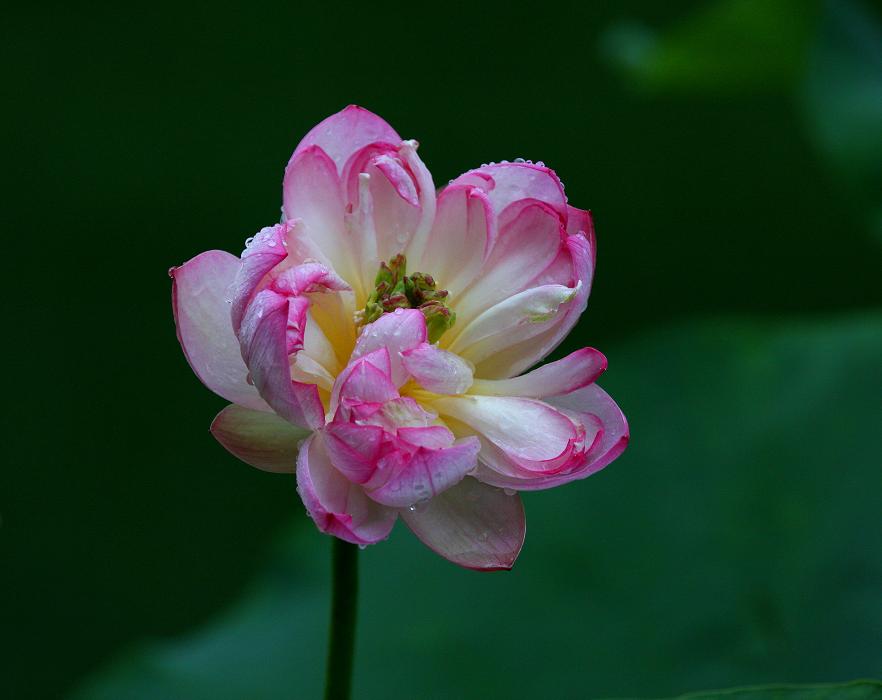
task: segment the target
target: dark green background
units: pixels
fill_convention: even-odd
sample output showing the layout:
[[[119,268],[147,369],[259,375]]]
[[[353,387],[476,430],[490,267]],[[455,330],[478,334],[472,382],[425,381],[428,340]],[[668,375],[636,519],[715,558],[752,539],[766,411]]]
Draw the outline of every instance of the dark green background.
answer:
[[[736,21],[704,26],[705,2],[668,2],[390,5],[254,4],[19,5],[4,12],[2,36],[5,106],[3,189],[7,448],[0,477],[0,698],[87,697],[313,697],[321,681],[327,599],[327,541],[307,523],[290,478],[259,473],[230,457],[207,434],[208,421],[224,405],[193,377],[175,341],[166,269],[212,247],[239,252],[246,237],[278,218],[282,169],[298,140],[314,123],[352,102],[382,114],[406,138],[417,138],[437,185],[490,159],[540,158],[560,173],[572,203],[595,211],[600,263],[588,311],[562,351],[589,344],[606,352],[611,366],[604,381],[632,421],[632,447],[608,471],[563,489],[528,495],[528,541],[513,574],[484,575],[460,571],[421,548],[404,528],[362,555],[364,583],[356,685],[363,697],[577,697],[667,694],[743,683],[837,681],[882,674],[882,527],[879,516],[882,415],[882,201],[877,154],[882,154],[882,73],[876,4],[789,2],[749,3]]]

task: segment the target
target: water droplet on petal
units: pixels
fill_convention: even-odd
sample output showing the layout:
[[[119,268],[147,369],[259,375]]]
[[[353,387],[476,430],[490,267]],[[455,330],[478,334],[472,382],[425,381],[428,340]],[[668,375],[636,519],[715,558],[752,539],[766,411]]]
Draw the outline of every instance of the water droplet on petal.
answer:
[[[506,488],[504,489],[503,490],[504,494],[508,496],[514,496],[517,492],[513,489]]]
[[[513,162],[516,163],[524,163],[526,162],[524,158],[515,158]]]

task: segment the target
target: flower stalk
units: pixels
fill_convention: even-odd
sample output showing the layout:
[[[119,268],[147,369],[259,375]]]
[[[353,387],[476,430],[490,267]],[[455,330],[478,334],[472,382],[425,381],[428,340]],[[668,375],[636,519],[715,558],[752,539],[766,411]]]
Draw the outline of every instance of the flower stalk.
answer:
[[[358,546],[334,537],[332,559],[332,600],[324,700],[350,700],[351,688],[358,592]]]

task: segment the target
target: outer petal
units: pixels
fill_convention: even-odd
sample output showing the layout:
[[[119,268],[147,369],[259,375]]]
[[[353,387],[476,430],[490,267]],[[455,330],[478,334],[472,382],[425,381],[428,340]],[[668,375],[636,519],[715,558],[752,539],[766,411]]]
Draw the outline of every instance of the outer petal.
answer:
[[[262,398],[281,416],[295,425],[313,429],[320,427],[324,421],[324,411],[319,396],[317,386],[292,381],[289,354],[289,345],[293,334],[289,334],[289,320],[292,316],[292,303],[306,303],[304,296],[290,298],[266,288],[256,296],[249,305],[241,326],[239,337],[243,359],[250,370],[252,379]]]
[[[341,111],[325,119],[308,132],[294,151],[292,158],[311,146],[318,146],[328,154],[340,172],[351,155],[370,143],[376,142],[399,143],[401,138],[388,123],[374,113],[355,105],[350,105]]]
[[[560,180],[552,170],[544,166],[526,163],[501,163],[482,167],[468,172],[455,179],[452,184],[468,184],[480,187],[486,191],[495,210],[499,215],[510,205],[524,199],[536,199],[549,205],[560,215],[561,221],[566,221],[567,211],[566,199]]]
[[[297,460],[297,488],[310,516],[319,530],[356,544],[371,544],[386,538],[391,531],[397,517],[396,511],[378,504],[367,497],[360,486],[351,483],[333,467],[325,450],[321,434],[316,433],[303,444]]]
[[[294,473],[296,468],[297,455],[301,441],[308,437],[311,432],[294,426],[275,414],[261,411],[255,411],[233,404],[228,406],[219,413],[211,424],[211,433],[229,452],[243,461],[264,471],[286,473]]]
[[[473,381],[473,366],[457,355],[427,343],[423,344],[402,352],[401,357],[405,369],[421,386],[429,391],[440,394],[461,394],[468,390]]]
[[[396,508],[407,507],[434,497],[458,483],[477,466],[477,456],[481,445],[476,437],[462,439],[451,447],[439,449],[428,449],[420,448],[408,458],[401,452],[395,452],[389,455],[389,459],[380,460],[377,473],[381,473],[385,470],[391,472],[386,480],[380,486],[368,488],[368,495],[377,502]]]
[[[489,571],[512,568],[523,544],[525,535],[525,519],[523,506],[518,494],[507,495],[501,490],[484,484],[467,476],[456,486],[412,510],[401,510],[402,518],[418,538],[432,550],[452,562],[471,569]]]
[[[250,408],[266,411],[270,410],[255,388],[247,383],[247,368],[243,361],[232,325],[229,299],[232,285],[240,266],[239,258],[222,251],[208,251],[171,270],[169,275],[173,278],[172,301],[178,338],[189,364],[198,377],[208,388],[228,400]]]
[[[530,398],[542,398],[567,394],[593,383],[607,367],[607,360],[603,354],[592,348],[583,348],[558,361],[547,364],[519,377],[499,380],[475,380],[470,392],[477,394],[511,396]]]

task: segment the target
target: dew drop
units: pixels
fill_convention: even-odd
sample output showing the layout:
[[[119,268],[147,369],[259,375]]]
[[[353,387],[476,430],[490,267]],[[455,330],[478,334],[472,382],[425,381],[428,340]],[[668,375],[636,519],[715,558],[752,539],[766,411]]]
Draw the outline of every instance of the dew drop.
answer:
[[[245,240],[245,245],[246,249],[251,247],[256,237],[253,236],[249,237]]]
[[[513,162],[516,163],[524,163],[527,161],[523,158],[515,158]]]
[[[365,550],[367,547],[367,545],[365,544],[359,544],[358,546],[360,550]]]
[[[503,490],[504,494],[508,496],[514,496],[517,492],[513,489],[506,488],[504,489]]]

